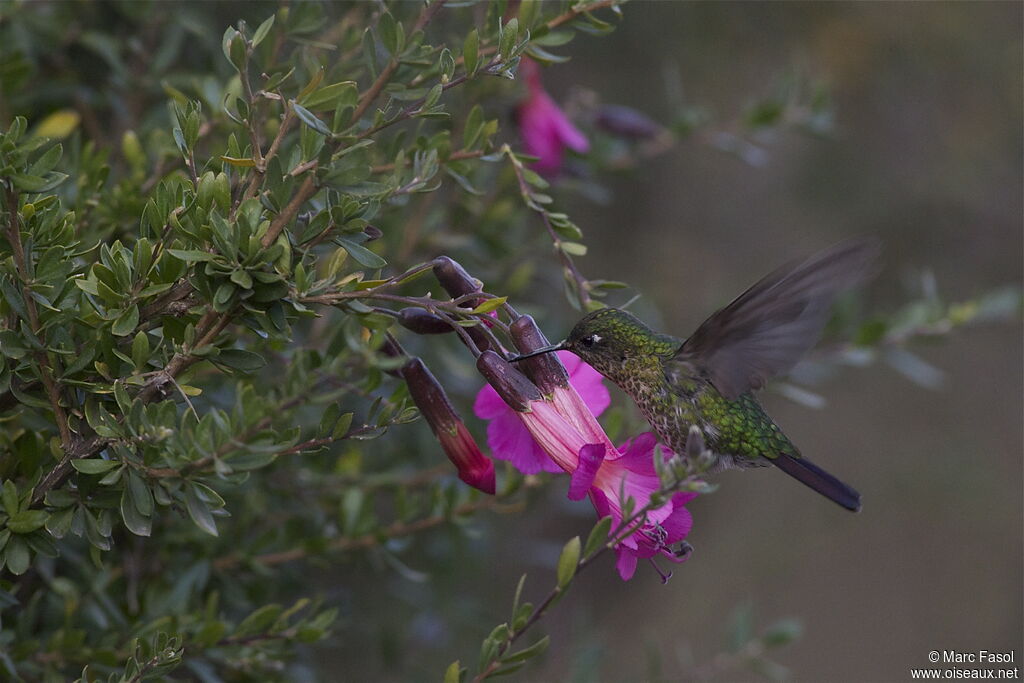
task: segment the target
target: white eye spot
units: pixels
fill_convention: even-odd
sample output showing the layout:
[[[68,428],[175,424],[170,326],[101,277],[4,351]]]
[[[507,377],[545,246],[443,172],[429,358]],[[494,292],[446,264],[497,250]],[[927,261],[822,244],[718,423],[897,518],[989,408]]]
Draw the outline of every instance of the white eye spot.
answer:
[[[590,338],[593,344],[594,343],[599,343],[602,339],[599,335],[593,334]]]

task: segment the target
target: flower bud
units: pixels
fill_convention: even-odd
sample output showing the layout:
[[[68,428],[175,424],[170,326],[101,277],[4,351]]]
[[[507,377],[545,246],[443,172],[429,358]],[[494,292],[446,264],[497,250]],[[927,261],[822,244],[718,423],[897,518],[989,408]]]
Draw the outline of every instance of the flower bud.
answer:
[[[453,332],[453,328],[448,322],[438,316],[423,309],[414,307],[407,307],[399,311],[398,320],[401,325],[407,329],[418,334],[441,334]]]
[[[544,394],[550,394],[555,388],[564,388],[569,386],[569,376],[555,352],[542,354],[519,362],[520,366]],[[549,342],[532,317],[524,314],[510,325],[510,333],[518,351],[524,354],[548,346]]]
[[[542,397],[538,388],[508,362],[492,350],[486,350],[477,359],[477,369],[494,389],[506,404],[519,412],[526,412],[530,410],[530,403],[534,401],[540,401]]]
[[[449,295],[455,298],[482,291],[483,287],[482,282],[471,276],[459,263],[447,256],[441,256],[436,259],[433,271],[436,278]],[[493,349],[493,345],[484,331],[474,327],[470,327],[465,329],[479,350]],[[483,298],[467,300],[461,307],[471,309],[483,302]]]
[[[641,112],[629,107],[618,105],[603,105],[598,110],[595,121],[598,126],[610,133],[619,137],[634,140],[650,139],[658,135],[664,128]]]
[[[420,358],[412,358],[400,371],[408,386],[410,395],[441,444],[448,457],[457,468],[459,478],[464,482],[486,493],[494,494],[496,489],[493,462],[482,453],[467,428],[452,406],[443,388]]]
[[[363,232],[367,237],[367,242],[373,241],[378,239],[383,236],[383,231],[376,227],[372,225],[367,225],[363,228]]]
[[[482,282],[473,277],[457,262],[446,256],[436,258],[436,264],[433,268],[434,275],[443,288],[454,298],[481,291],[483,287]]]

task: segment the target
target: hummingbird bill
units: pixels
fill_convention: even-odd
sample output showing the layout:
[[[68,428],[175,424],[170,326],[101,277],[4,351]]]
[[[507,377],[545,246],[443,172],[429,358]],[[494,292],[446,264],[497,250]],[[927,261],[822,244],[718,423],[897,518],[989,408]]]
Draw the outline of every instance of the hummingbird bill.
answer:
[[[687,340],[655,332],[629,312],[614,308],[602,308],[580,319],[564,342],[516,357],[516,361],[560,349],[573,352],[631,396],[664,445],[682,455],[691,424],[698,426],[715,458],[710,470],[774,466],[848,510],[860,510],[861,494],[803,456],[764,410],[754,394],[772,377],[788,372],[819,338],[829,318],[831,305],[840,293],[867,280],[880,251],[877,242],[865,239],[840,243],[801,262],[790,264],[771,273],[703,322]]]

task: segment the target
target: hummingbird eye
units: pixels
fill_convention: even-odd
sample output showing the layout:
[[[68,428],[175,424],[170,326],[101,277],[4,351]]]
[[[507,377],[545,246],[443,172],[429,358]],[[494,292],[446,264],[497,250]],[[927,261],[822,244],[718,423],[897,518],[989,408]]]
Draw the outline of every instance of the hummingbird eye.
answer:
[[[601,341],[601,336],[594,334],[589,336],[581,338],[580,342],[582,346],[588,349],[594,347],[597,343]]]

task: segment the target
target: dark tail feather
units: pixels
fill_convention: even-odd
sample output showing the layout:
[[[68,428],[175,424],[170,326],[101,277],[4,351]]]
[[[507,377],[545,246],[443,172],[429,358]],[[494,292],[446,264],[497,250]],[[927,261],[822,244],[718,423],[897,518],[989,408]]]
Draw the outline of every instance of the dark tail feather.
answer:
[[[785,454],[780,454],[771,461],[783,471],[834,502],[847,509],[856,512],[861,508],[860,494],[852,488],[805,458],[792,456]]]

